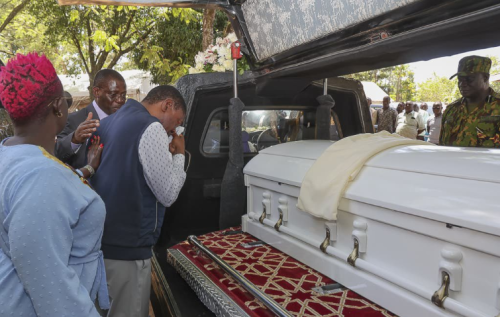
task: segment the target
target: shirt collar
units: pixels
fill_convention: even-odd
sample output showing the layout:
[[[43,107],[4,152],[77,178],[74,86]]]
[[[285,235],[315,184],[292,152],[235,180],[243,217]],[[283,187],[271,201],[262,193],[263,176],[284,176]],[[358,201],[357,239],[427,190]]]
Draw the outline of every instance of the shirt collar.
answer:
[[[105,113],[97,104],[95,100],[94,99],[93,104],[94,108],[96,111],[100,121],[101,120],[102,120],[109,116]]]

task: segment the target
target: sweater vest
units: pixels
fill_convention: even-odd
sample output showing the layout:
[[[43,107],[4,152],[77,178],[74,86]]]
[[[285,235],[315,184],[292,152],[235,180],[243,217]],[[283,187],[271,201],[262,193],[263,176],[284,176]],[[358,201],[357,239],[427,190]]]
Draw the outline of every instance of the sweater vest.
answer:
[[[96,191],[102,198],[106,206],[106,217],[102,242],[102,249],[105,259],[126,260],[138,260],[149,259],[152,255],[151,249],[158,239],[166,208],[157,199],[147,184],[139,157],[139,142],[144,132],[152,123],[159,122],[157,118],[153,117],[142,104],[133,99],[129,99],[119,110],[102,121],[95,134],[101,138],[101,142],[104,146],[100,165],[91,182]]]

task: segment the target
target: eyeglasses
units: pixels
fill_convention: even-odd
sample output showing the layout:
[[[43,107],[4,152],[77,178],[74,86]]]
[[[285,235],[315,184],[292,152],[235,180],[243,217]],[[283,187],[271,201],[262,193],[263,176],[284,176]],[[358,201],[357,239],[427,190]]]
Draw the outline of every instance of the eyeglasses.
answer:
[[[114,93],[110,94],[106,92],[105,93],[111,101],[116,101],[121,99],[125,101],[127,100],[127,94],[125,93],[120,94]],[[97,88],[105,90],[106,89],[98,86],[97,87]]]
[[[124,94],[105,94],[111,99],[109,100],[116,101],[121,99],[125,101],[127,100],[127,96],[126,93],[122,93]]]

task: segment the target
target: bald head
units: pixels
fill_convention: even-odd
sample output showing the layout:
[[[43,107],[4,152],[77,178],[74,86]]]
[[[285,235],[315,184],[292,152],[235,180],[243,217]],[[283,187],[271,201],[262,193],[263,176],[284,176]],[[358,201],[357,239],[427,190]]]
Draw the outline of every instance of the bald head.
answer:
[[[390,101],[390,97],[389,96],[385,96],[383,99],[383,109],[385,109],[385,110],[389,108]]]
[[[94,78],[94,85],[93,90],[95,101],[101,110],[103,110],[106,114],[110,115],[117,111],[125,103],[127,96],[127,90],[125,80],[117,71],[110,69],[103,69],[98,72]]]

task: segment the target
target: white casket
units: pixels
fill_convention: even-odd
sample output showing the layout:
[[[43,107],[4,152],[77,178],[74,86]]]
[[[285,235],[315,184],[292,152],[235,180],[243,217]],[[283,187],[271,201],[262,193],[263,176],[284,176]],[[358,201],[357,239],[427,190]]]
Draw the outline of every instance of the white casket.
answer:
[[[400,146],[385,151],[368,160],[354,181],[349,184],[338,208],[336,219],[331,221],[315,217],[298,209],[296,205],[302,180],[313,163],[334,142],[326,141],[302,141],[279,145],[263,150],[247,164],[244,170],[248,196],[247,215],[243,216],[243,230],[284,252],[400,316],[499,316],[500,305],[500,150],[421,146]],[[443,295],[448,288],[448,298]]]

